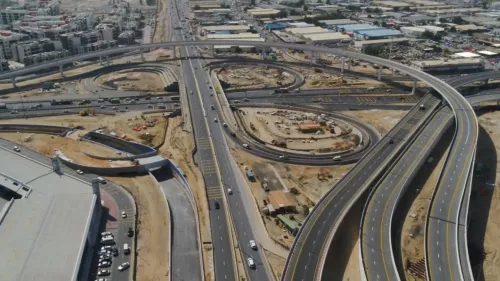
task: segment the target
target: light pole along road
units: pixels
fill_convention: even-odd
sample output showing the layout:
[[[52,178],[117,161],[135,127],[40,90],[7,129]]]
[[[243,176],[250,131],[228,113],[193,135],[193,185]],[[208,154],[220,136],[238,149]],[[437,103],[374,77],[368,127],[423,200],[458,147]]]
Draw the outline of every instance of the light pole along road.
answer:
[[[0,79],[14,78],[18,76],[53,67],[61,67],[65,64],[69,64],[76,60],[85,60],[101,56],[107,56],[139,50],[147,50],[155,48],[170,48],[188,46],[242,45],[268,48],[272,47],[334,54],[339,56],[353,58],[394,69],[407,74],[427,84],[434,89],[447,101],[454,113],[457,125],[454,139],[450,152],[453,157],[453,161],[457,164],[455,168],[446,171],[445,175],[458,175],[458,178],[449,178],[443,186],[450,186],[449,191],[453,191],[453,197],[449,205],[447,218],[452,217],[458,212],[467,181],[467,176],[471,167],[477,140],[478,130],[477,119],[472,108],[462,95],[444,82],[437,78],[407,66],[380,58],[336,49],[306,45],[298,45],[237,40],[214,40],[212,41],[167,42],[148,44],[109,49],[70,57],[0,74]],[[325,253],[328,248],[320,243],[303,250],[304,240],[315,238],[309,234],[324,221],[308,220],[302,227],[300,234],[296,239],[290,256],[285,267],[284,280],[315,280],[317,276],[316,272],[322,271]],[[443,280],[448,280],[455,263],[459,269],[458,253],[452,249],[457,240],[448,238],[458,234],[448,227],[446,232],[452,234],[440,242],[447,246],[429,247],[430,252],[437,256],[439,251],[440,257],[431,257],[429,264],[437,262],[431,266],[438,268],[449,260],[448,272]],[[312,267],[305,268],[296,262],[301,254],[307,256],[311,251],[321,256]],[[328,225],[334,226],[337,218],[332,217],[328,219]],[[296,269],[306,272],[299,279],[295,275]],[[325,209],[317,206],[310,216],[314,214],[316,209],[324,213]],[[436,224],[441,223],[441,220],[436,220]],[[328,204],[323,200],[320,204]]]

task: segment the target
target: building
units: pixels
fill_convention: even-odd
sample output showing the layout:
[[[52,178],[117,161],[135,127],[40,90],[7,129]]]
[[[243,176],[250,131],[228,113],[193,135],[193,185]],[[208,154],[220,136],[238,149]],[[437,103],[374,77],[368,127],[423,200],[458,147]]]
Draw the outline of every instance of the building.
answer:
[[[320,25],[321,25],[329,29],[336,29],[338,25],[350,25],[357,24],[358,22],[353,20],[347,19],[338,19],[336,20],[321,20],[319,21]]]
[[[231,9],[226,9],[220,8],[222,9],[216,9],[198,10],[194,10],[193,12],[196,18],[207,16],[214,17],[228,17],[231,13]]]
[[[276,190],[274,191],[270,191],[267,196],[269,204],[271,204],[277,213],[281,214],[285,213],[294,212],[296,209],[297,202],[294,197],[291,193],[285,193],[284,191],[280,190]]]
[[[400,30],[405,36],[414,37],[419,37],[426,31],[424,28],[420,27],[401,27]]]
[[[0,60],[0,72],[8,71],[10,70],[9,63],[7,60]],[[0,107],[0,108],[4,108],[5,109],[6,107],[4,102],[4,107]]]
[[[335,5],[321,5],[313,8],[313,11],[322,14],[329,14],[333,12],[335,12],[341,9],[339,6]]]
[[[348,35],[338,32],[328,32],[326,33],[320,33],[306,34],[302,35],[305,39],[313,44],[332,44],[344,42],[348,42],[352,40],[352,38]]]
[[[98,183],[93,186],[66,174],[57,174],[52,168],[26,158],[11,154],[11,151],[0,151],[1,159],[9,159],[9,165],[3,165],[0,175],[0,191],[3,195],[0,199],[0,204],[5,211],[1,213],[0,236],[1,257],[0,272],[8,272],[8,279],[21,281],[34,280],[69,281],[86,280],[90,271],[92,258],[99,233],[99,228],[102,211]]]
[[[338,25],[337,27],[337,31],[351,32],[356,33],[354,32],[369,30],[380,29],[380,27],[370,24],[351,24],[349,25]]]
[[[320,124],[316,123],[303,123],[298,125],[298,130],[302,133],[315,133],[318,131],[322,130],[322,126]]]
[[[274,23],[267,23],[265,26],[266,29],[269,30],[282,30],[287,28],[290,26],[286,23],[275,22],[277,23],[272,22]]]
[[[271,32],[273,32],[274,36],[275,35],[281,40],[286,43],[294,43],[301,44],[305,43],[305,39],[304,41],[303,37],[298,37],[281,31],[275,30]]]
[[[473,58],[466,58],[462,59],[442,59],[438,60],[418,61],[412,61],[411,66],[421,71],[433,73],[438,72],[452,72],[475,71],[479,71],[484,70],[484,63],[483,59]]]
[[[43,39],[39,40],[31,41],[27,41],[16,43],[11,45],[12,53],[12,60],[23,63],[25,58],[34,55],[42,53],[47,52],[55,51],[57,46],[57,50],[61,50],[62,46],[61,42],[57,41],[52,41],[48,39]],[[54,42],[58,42],[55,45]]]
[[[425,29],[425,30],[433,33],[434,34],[443,34],[445,30],[445,29],[441,27],[428,25],[420,26],[420,27]]]
[[[477,54],[470,52],[458,52],[460,53],[456,53],[450,56],[453,58],[480,58],[481,56]]]
[[[296,236],[299,230],[299,225],[295,222],[282,215],[277,215],[278,219],[283,223],[289,232],[294,236]]]
[[[275,16],[277,16],[280,12],[280,10],[274,9],[267,9],[258,8],[254,9],[248,9],[247,12],[249,14],[254,18],[269,18]]]
[[[237,34],[207,34],[206,39],[209,40],[245,40],[252,39],[261,38],[259,34],[251,33],[239,33]]]
[[[29,36],[24,34],[16,33],[9,31],[0,31],[0,44],[1,50],[3,54],[0,57],[7,60],[12,59],[13,56],[11,46],[16,43],[19,42],[29,40]]]
[[[329,30],[324,28],[318,27],[314,26],[316,27],[293,28],[289,28],[285,29],[285,32],[292,34],[296,36],[300,36],[306,34],[322,33],[329,32]]]
[[[217,25],[213,26],[204,26],[203,29],[204,30],[208,33],[214,33],[220,31],[228,31],[232,33],[240,33],[247,32],[251,29],[250,26],[246,25]]]
[[[403,34],[398,30],[389,29],[381,28],[382,29],[366,30],[357,31],[356,30],[355,35],[357,39],[372,40],[382,39],[395,38],[403,37]]]
[[[376,2],[371,2],[371,5],[379,7],[394,9],[402,9],[414,7],[416,5],[412,5],[412,4],[399,1],[378,1]]]
[[[354,43],[354,47],[362,51],[366,48],[369,47],[389,46],[392,44],[393,46],[402,45],[408,45],[410,40],[409,38],[401,37],[403,38],[385,39],[375,40],[355,41]]]
[[[118,37],[118,44],[123,45],[129,45],[134,43],[135,39],[135,32],[130,30],[126,30],[128,31],[123,31]]]
[[[6,8],[8,9],[2,10],[0,12],[1,23],[5,25],[9,25],[16,21],[18,21],[26,15],[30,15],[29,14],[28,10],[18,9]]]
[[[44,52],[28,56],[25,56],[22,62],[23,63],[27,66],[41,63],[49,61],[54,60],[65,58],[71,55],[71,53],[67,50],[62,50],[60,51],[54,51]]]
[[[287,24],[291,27],[289,28],[306,28],[315,27],[315,25],[313,24],[308,23],[304,22],[292,22]]]
[[[483,26],[479,26],[472,24],[469,24],[465,25],[454,25],[455,28],[457,32],[463,32],[480,31],[486,31],[487,29],[487,28]]]
[[[478,51],[476,52],[482,56],[490,58],[493,58],[498,56],[498,53],[485,50],[481,50],[483,51]]]

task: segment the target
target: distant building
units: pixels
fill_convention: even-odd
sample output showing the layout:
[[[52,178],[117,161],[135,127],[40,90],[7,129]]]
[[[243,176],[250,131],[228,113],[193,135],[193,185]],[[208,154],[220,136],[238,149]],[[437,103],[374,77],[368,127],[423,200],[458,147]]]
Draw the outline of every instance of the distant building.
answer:
[[[322,126],[320,124],[316,123],[303,123],[298,125],[298,130],[302,133],[314,133],[318,131],[318,130],[322,130]]]
[[[398,30],[389,29],[381,28],[382,29],[367,30],[357,31],[356,30],[355,35],[357,39],[372,40],[383,39],[394,38],[403,37],[403,34]]]
[[[265,28],[268,30],[282,30],[288,27],[289,25],[286,23],[281,23],[277,22],[279,23],[269,23],[265,25]]]
[[[11,45],[12,51],[12,60],[23,63],[25,58],[34,55],[42,53],[47,52],[55,51],[56,49],[53,42],[48,39],[43,39],[41,40],[27,41],[16,43]]]
[[[305,39],[313,44],[332,44],[344,42],[349,42],[353,39],[350,36],[339,32],[327,32],[325,33],[304,34],[303,36]]]
[[[473,58],[465,58],[463,59],[442,59],[438,60],[418,61],[412,61],[411,64],[412,67],[421,71],[433,73],[439,72],[478,71],[484,70],[484,63],[483,59]]]
[[[274,191],[270,191],[268,194],[267,198],[269,202],[273,207],[275,209],[276,213],[282,213],[280,214],[294,212],[296,209],[297,202],[293,195],[290,193],[285,193],[284,191],[280,190],[276,190]]]
[[[2,54],[3,52],[2,57],[7,60],[12,59],[13,55],[11,45],[23,41],[29,40],[29,36],[24,34],[16,33],[9,31],[1,31],[0,29],[0,43]]]

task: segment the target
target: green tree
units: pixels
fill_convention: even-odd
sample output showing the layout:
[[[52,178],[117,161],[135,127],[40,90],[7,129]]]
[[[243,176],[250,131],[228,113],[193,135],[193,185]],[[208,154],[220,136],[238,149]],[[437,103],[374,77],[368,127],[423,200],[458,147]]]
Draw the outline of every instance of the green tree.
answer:
[[[307,5],[304,5],[303,8],[303,9],[306,13],[309,9]]]
[[[450,28],[450,32],[457,32],[457,30],[455,26],[453,26]]]
[[[380,55],[383,51],[383,47],[377,46],[369,46],[364,49],[364,53],[369,55],[376,56],[380,56]]]
[[[309,207],[306,205],[302,205],[303,213],[305,216],[309,215],[310,211],[309,212]]]
[[[463,17],[457,16],[453,18],[452,23],[457,24],[462,24],[464,22],[462,18]]]

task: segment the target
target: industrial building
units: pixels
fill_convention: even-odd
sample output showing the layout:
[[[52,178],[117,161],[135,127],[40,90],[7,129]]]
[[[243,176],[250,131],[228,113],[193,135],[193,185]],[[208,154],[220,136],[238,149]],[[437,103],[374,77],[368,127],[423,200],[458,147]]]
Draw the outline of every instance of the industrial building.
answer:
[[[209,9],[205,10],[193,10],[193,12],[196,18],[207,16],[215,17],[222,16],[227,16],[231,13],[231,9]]]
[[[327,28],[331,29],[335,29],[340,25],[350,25],[357,24],[357,21],[352,20],[348,19],[338,19],[334,20],[320,20],[319,23]]]
[[[251,29],[250,26],[246,25],[216,25],[214,26],[204,26],[203,29],[208,33],[214,33],[220,31],[228,31],[232,33],[241,33],[249,31]]]
[[[481,57],[481,56],[472,52],[459,52],[452,55],[450,56],[453,58],[477,58]]]
[[[275,30],[271,32],[273,32],[274,36],[275,35],[281,40],[286,43],[296,43],[301,44],[305,43],[305,39],[301,38],[303,37],[298,37],[281,31]]]
[[[369,30],[380,29],[380,27],[374,25],[368,24],[351,24],[347,25],[338,25],[337,27],[337,31],[351,32],[355,33],[354,32]]]
[[[294,197],[291,193],[285,193],[284,191],[280,190],[276,190],[274,191],[270,191],[267,198],[269,202],[272,206],[276,213],[280,214],[285,213],[294,212],[296,208],[297,202]]]
[[[326,33],[320,33],[306,34],[302,35],[306,40],[313,44],[332,44],[344,42],[348,42],[352,40],[352,38],[348,35],[338,32],[328,32]]]
[[[322,33],[329,32],[329,31],[330,30],[319,27],[306,27],[302,28],[289,28],[285,29],[285,31],[296,36],[300,36],[306,34]]]
[[[357,39],[372,40],[382,39],[395,38],[403,37],[403,34],[398,30],[389,29],[381,28],[383,29],[365,30],[355,31],[355,35]]]
[[[420,27],[400,27],[400,31],[406,36],[413,37],[419,37],[426,31],[424,28]]]
[[[484,70],[484,63],[483,59],[477,58],[466,58],[462,59],[442,59],[438,60],[418,61],[412,61],[411,64],[412,67],[421,71],[428,72],[445,72],[473,71],[477,71]]]
[[[9,160],[9,165],[4,165],[0,174],[0,207],[3,211],[0,215],[0,240],[1,256],[0,271],[7,280],[26,281],[30,280],[51,281],[70,281],[87,280],[91,266],[93,251],[97,241],[101,214],[101,204],[98,183],[91,185],[70,176],[56,172],[60,164],[57,160],[52,161],[54,168],[24,157],[20,157],[7,150],[0,150],[0,158]]]
[[[290,26],[286,23],[274,22],[272,23],[267,23],[265,26],[266,29],[269,30],[282,30],[287,28]]]
[[[280,10],[274,9],[267,9],[258,8],[254,9],[248,9],[247,12],[249,14],[254,18],[258,19],[259,18],[268,18],[274,16],[275,16],[280,13]]]
[[[355,41],[354,43],[354,47],[361,50],[362,52],[365,48],[369,47],[382,46],[389,46],[392,44],[393,46],[402,45],[408,45],[408,44],[410,40],[409,38],[401,37],[403,38],[385,39],[375,40]]]
[[[259,34],[251,33],[241,33],[237,34],[207,34],[207,40],[245,40],[252,39],[261,38]]]

